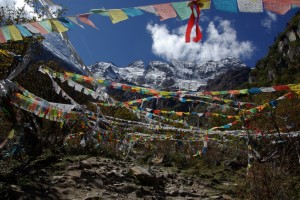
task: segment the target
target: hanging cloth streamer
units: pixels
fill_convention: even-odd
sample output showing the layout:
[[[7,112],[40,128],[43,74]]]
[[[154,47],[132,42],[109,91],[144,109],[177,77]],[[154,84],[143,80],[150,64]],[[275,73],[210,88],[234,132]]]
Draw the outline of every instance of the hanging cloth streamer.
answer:
[[[187,28],[186,30],[185,39],[186,43],[189,43],[190,41],[190,37],[193,26],[195,25],[196,31],[196,37],[193,38],[194,43],[195,42],[199,42],[202,38],[202,33],[200,29],[199,23],[200,13],[200,6],[202,5],[201,0],[192,0],[194,1],[190,1],[188,5],[189,5],[192,11],[190,18],[188,22]],[[197,17],[197,19],[196,19],[194,11],[194,7],[196,9]],[[196,24],[195,22],[196,20]]]

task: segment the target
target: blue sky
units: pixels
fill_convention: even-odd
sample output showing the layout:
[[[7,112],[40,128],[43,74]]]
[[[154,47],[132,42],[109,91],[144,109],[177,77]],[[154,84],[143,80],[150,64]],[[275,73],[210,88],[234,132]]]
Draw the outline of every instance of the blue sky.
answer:
[[[116,24],[112,24],[109,18],[98,15],[91,15],[90,18],[99,29],[97,30],[84,24],[84,29],[77,26],[68,32],[71,41],[86,65],[93,64],[98,61],[112,62],[119,66],[125,66],[136,60],[143,60],[146,64],[152,60],[169,60],[173,58],[184,60],[194,60],[198,62],[221,59],[230,56],[238,58],[252,68],[258,60],[267,54],[268,48],[273,42],[278,33],[282,32],[290,18],[296,13],[297,9],[290,10],[286,15],[278,15],[269,12],[250,14],[252,13],[230,13],[216,10],[212,3],[211,10],[202,10],[201,20],[200,24],[204,37],[200,43],[184,43],[184,32],[188,20],[181,21],[176,18],[160,21],[159,17],[149,13],[140,16],[134,17]],[[66,16],[87,13],[90,9],[103,8],[110,9],[123,8],[181,1],[181,0],[96,0],[52,0],[56,3],[60,3],[63,7],[67,8]]]

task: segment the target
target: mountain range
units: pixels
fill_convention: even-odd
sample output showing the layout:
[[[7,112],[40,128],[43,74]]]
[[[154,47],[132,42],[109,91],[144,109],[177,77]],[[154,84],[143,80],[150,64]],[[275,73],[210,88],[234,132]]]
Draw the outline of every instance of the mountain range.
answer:
[[[217,61],[212,61],[200,63],[196,63],[191,61],[182,61],[174,59],[169,62],[159,61],[152,61],[147,64],[140,60],[134,62],[125,67],[120,67],[111,62],[98,62],[92,65],[88,66],[89,70],[93,73],[96,78],[102,78],[110,80],[159,89],[170,90],[177,90],[181,89],[186,90],[196,91],[206,86],[208,81],[216,77],[227,73],[231,71],[242,70],[250,71],[248,67],[237,59],[230,57]],[[68,70],[78,73],[85,74],[80,65],[72,55],[68,47],[64,43],[58,34],[52,33],[47,35],[42,43],[42,53],[35,59],[50,60],[54,60],[64,67]]]

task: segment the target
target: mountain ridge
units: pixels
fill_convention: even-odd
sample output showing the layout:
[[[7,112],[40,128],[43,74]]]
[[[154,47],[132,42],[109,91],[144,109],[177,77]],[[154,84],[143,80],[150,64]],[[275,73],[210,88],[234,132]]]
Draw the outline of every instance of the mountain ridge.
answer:
[[[173,59],[169,62],[159,61],[150,61],[147,65],[141,60],[137,60],[133,62],[125,67],[119,67],[110,62],[98,62],[93,65],[87,66],[96,77],[101,78],[109,79],[114,81],[127,82],[147,87],[166,89],[182,89],[196,91],[207,84],[208,80],[215,78],[217,76],[232,70],[236,70],[242,68],[250,68],[237,59],[231,57],[222,59],[219,61],[209,61],[198,64],[191,61],[182,61]]]

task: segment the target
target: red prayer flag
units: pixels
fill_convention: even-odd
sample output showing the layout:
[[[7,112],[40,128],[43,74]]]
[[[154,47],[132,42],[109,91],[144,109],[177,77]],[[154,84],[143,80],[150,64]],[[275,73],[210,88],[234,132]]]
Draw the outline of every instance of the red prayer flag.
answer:
[[[98,29],[92,21],[88,18],[89,16],[89,14],[79,14],[81,15],[77,15],[77,17],[81,22],[93,27],[93,28]]]
[[[165,20],[170,18],[174,18],[178,16],[177,15],[174,9],[171,4],[167,3],[165,4],[153,5],[154,8],[157,12],[160,17],[161,20]]]
[[[185,36],[186,42],[187,43],[191,42],[190,41],[190,37],[192,29],[192,28],[194,25],[195,24],[196,29],[196,37],[193,38],[194,43],[195,42],[199,42],[202,38],[202,34],[199,25],[200,11],[200,7],[197,3],[196,1],[193,1],[190,7],[192,11],[187,27]],[[195,5],[197,15],[196,24],[195,23],[195,18],[196,18],[194,12],[194,7]]]

